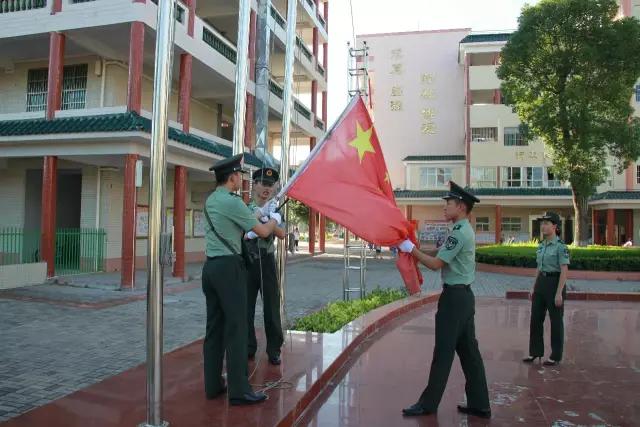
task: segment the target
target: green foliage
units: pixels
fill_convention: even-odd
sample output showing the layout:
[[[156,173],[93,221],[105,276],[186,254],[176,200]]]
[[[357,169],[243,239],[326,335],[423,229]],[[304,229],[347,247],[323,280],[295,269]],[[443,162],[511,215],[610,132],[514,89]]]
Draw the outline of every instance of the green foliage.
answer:
[[[527,129],[525,136],[529,138],[541,137],[553,157],[554,171],[560,179],[570,181],[574,195],[574,207],[577,211],[576,234],[580,242],[586,241],[586,200],[605,179],[607,153],[616,160],[619,173],[640,155],[640,120],[634,116],[630,101],[635,83],[640,75],[640,23],[634,18],[615,19],[618,12],[616,0],[543,0],[534,6],[525,6],[519,19],[519,26],[502,51],[501,65],[496,73],[503,82],[501,90]]]
[[[569,268],[573,270],[604,271],[640,271],[640,249],[634,248],[595,246],[577,247],[569,246],[571,264]],[[476,261],[482,263],[508,266],[536,268],[536,253],[537,245],[530,243],[521,243],[512,245],[495,245],[479,247],[476,251]]]
[[[364,299],[333,302],[316,312],[298,319],[296,321],[293,328],[295,330],[328,333],[332,333],[338,330],[343,326],[366,313],[378,307],[406,297],[408,293],[403,289],[382,289],[378,287],[369,293]]]
[[[308,224],[309,218],[309,209],[306,205],[296,200],[290,199],[288,204],[290,223],[295,224]]]

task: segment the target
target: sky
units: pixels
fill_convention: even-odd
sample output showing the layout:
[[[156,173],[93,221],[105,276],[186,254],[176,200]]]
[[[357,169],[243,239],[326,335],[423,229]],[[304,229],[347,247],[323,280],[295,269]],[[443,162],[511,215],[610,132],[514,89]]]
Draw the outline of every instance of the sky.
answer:
[[[363,34],[461,28],[470,28],[474,31],[497,31],[512,30],[517,27],[517,20],[523,4],[536,4],[539,0],[329,0],[329,84],[328,114],[329,124],[333,123],[347,103],[347,42],[353,40],[353,28],[356,35]],[[353,27],[350,10],[350,3],[353,9]]]

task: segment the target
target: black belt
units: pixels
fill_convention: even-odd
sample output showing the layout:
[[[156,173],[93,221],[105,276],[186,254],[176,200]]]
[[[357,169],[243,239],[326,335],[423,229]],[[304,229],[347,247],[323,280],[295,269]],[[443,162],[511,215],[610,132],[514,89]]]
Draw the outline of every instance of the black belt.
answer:
[[[443,284],[443,288],[448,289],[446,288],[461,289],[470,289],[470,285],[468,284],[445,284],[447,283]]]
[[[207,260],[214,260],[222,258],[236,257],[240,257],[241,259],[241,255],[236,255],[231,254],[227,255],[223,255],[212,257],[207,256]]]
[[[558,277],[560,274],[560,272],[550,272],[540,271],[540,273],[542,276],[549,277]]]

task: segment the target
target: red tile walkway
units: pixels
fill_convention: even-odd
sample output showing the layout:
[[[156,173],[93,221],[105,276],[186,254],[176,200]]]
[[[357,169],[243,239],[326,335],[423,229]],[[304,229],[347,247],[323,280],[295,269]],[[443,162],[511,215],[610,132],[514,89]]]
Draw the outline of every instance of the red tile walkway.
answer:
[[[447,388],[437,415],[414,418],[402,418],[401,409],[415,402],[426,383],[433,350],[435,315],[434,305],[426,306],[394,321],[377,340],[360,347],[350,362],[338,373],[338,377],[313,404],[299,425],[328,427],[337,426],[359,427],[420,426],[559,426],[593,425],[640,426],[640,312],[638,304],[618,302],[569,302],[565,315],[566,346],[564,364],[546,369],[539,364],[528,366],[519,361],[526,355],[528,340],[529,306],[528,301],[477,299],[476,326],[481,351],[484,357],[494,417],[489,421],[457,414],[456,405],[464,399],[464,377],[456,356]]]

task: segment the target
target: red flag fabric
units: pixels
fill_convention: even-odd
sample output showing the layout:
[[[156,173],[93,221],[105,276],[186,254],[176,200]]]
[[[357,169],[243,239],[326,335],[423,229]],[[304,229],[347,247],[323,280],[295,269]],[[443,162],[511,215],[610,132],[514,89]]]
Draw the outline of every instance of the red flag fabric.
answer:
[[[298,172],[286,190],[286,194],[339,223],[364,240],[380,246],[396,246],[405,239],[409,238],[416,242],[412,224],[407,220],[396,204],[386,165],[376,132],[367,109],[361,97],[354,97],[328,135],[312,152],[307,162]],[[401,253],[397,264],[407,288],[411,294],[418,292],[422,279],[416,263],[411,255]]]

